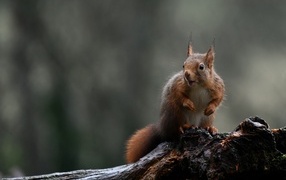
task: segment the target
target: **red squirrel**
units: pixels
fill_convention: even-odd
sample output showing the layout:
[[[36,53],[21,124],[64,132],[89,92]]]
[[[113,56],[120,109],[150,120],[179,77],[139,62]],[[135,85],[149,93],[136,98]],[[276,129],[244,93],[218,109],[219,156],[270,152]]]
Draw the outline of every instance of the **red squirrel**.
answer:
[[[217,129],[213,126],[214,114],[216,110],[223,100],[225,91],[223,79],[215,72],[214,65],[214,50],[212,46],[205,54],[193,53],[192,45],[189,45],[187,54],[188,56],[183,65],[183,70],[177,73],[170,78],[165,86],[164,85],[161,101],[160,119],[158,123],[151,124],[140,130],[139,130],[128,140],[126,149],[126,159],[129,164],[137,161],[151,151],[159,144],[164,141],[178,141],[180,136],[184,131],[186,129],[193,127],[201,127],[206,129],[212,133],[216,133]]]

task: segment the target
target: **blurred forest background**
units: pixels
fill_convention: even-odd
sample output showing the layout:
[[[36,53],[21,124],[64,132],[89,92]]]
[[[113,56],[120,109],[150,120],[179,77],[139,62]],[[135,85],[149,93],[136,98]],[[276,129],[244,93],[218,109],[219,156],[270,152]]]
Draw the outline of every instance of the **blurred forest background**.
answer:
[[[0,171],[4,177],[20,171],[25,175],[32,175],[80,169],[106,168],[124,164],[125,142],[134,131],[158,120],[161,91],[167,79],[182,68],[182,64],[186,57],[186,49],[191,31],[195,51],[203,53],[207,51],[215,36],[216,42],[216,69],[225,81],[227,95],[226,100],[218,111],[215,124],[221,132],[231,131],[246,117],[257,115],[265,119],[273,129],[285,126],[286,84],[286,1],[274,1],[259,0],[249,1],[219,0],[215,1],[159,0],[155,1],[147,0],[111,0],[61,1],[51,0],[45,1],[27,0],[10,1],[0,0]]]

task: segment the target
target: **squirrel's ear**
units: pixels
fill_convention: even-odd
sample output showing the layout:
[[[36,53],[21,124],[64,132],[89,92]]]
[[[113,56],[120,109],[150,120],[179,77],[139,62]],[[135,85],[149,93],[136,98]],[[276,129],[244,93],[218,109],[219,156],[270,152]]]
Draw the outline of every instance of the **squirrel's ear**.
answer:
[[[213,46],[212,45],[208,51],[207,51],[205,59],[207,65],[210,69],[213,65],[214,59],[214,55],[215,55]]]
[[[191,56],[193,54],[193,50],[192,47],[191,42],[189,42],[188,47],[187,53],[187,57]]]

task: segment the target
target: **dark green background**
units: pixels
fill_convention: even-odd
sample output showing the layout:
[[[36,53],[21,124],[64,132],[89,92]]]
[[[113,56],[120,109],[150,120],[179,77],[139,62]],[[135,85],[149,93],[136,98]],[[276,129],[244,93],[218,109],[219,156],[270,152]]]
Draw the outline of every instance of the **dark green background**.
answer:
[[[54,0],[40,1],[28,0],[8,1],[0,0],[0,7],[0,172],[5,176],[16,175],[19,170],[25,175],[31,175],[80,169],[103,168],[124,164],[124,148],[127,138],[137,129],[158,120],[161,91],[167,79],[174,73],[180,70],[185,59],[187,45],[191,31],[195,52],[206,52],[215,37],[216,61],[216,70],[226,82],[226,100],[218,111],[215,124],[221,132],[233,130],[240,121],[249,116],[258,115],[266,120],[272,128],[285,126],[286,84],[286,1],[273,1],[259,0],[249,1],[219,0],[215,1],[131,0],[58,1]]]

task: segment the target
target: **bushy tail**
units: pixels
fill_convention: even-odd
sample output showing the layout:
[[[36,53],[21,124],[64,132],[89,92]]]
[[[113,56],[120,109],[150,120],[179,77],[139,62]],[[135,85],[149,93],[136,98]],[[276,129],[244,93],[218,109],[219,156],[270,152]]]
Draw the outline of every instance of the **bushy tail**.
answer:
[[[151,124],[142,129],[138,130],[128,141],[127,144],[126,155],[126,159],[127,163],[132,163],[138,161],[139,159],[147,154],[155,148],[161,141],[160,134],[156,125],[157,124]]]

